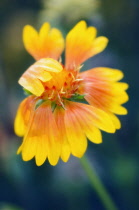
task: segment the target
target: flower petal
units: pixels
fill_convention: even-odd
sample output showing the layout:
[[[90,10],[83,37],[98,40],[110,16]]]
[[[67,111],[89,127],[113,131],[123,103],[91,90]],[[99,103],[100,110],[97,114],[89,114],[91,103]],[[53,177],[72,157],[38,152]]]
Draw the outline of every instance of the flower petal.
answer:
[[[82,157],[85,152],[87,148],[87,140],[80,124],[78,120],[76,115],[73,113],[72,108],[74,108],[74,103],[70,102],[72,103],[67,103],[66,106],[64,121],[65,125],[66,132],[67,138],[71,148],[71,153],[75,156],[80,158],[81,157]]]
[[[21,77],[19,80],[19,84],[29,91],[33,94],[37,96],[40,96],[44,91],[44,87],[40,80],[30,73],[30,69],[28,69]]]
[[[44,103],[38,107],[34,112],[30,119],[30,123],[29,128],[25,136],[22,144],[18,151],[18,153],[22,151],[22,157],[24,161],[27,161],[31,159],[35,156],[36,162],[38,166],[43,164],[46,159],[47,155],[49,161],[51,165],[56,165],[58,161],[60,154],[61,150],[61,146],[58,135],[58,130],[55,121],[54,117],[51,110],[51,104],[49,103]]]
[[[20,150],[20,153],[22,150],[22,158],[24,161],[28,161],[32,159],[36,154],[37,144],[38,146],[38,140],[39,140],[36,136],[34,137],[28,137],[28,140],[27,138],[25,142],[24,140],[23,146],[22,144],[19,151],[18,149],[18,155]]]
[[[36,164],[37,166],[41,166],[45,161],[47,157],[48,153],[47,150],[46,137],[44,136],[40,136],[42,137],[38,138],[39,143],[37,145],[36,152],[35,161],[36,159]]]
[[[97,38],[96,38],[93,43],[92,46],[92,48],[90,52],[90,57],[91,57],[101,52],[106,48],[108,43],[108,39],[106,38],[107,37],[101,36]]]
[[[105,37],[100,37],[96,38],[96,32],[97,32],[95,27],[88,27],[88,29],[85,21],[80,21],[68,34],[66,38],[66,68],[68,69],[72,69],[78,66],[86,60],[91,57],[98,53],[99,53],[104,50],[107,45],[108,41],[109,40]]]
[[[54,112],[55,119],[57,124],[60,136],[62,146],[61,151],[61,159],[65,162],[67,162],[70,156],[71,151],[70,146],[70,145],[67,138],[65,126],[64,121],[64,114],[65,112],[63,108],[59,106],[57,106]]]
[[[37,60],[42,59],[40,58],[45,58],[49,57],[54,59],[58,59],[62,52],[64,48],[64,41],[63,37],[61,33],[58,29],[52,28],[54,29],[50,29],[50,27],[49,23],[44,23],[41,28],[39,33],[31,26],[29,25],[25,26],[23,32],[23,40],[26,50]]]
[[[33,107],[35,103],[34,97],[32,96],[30,96],[28,97],[22,101],[18,108],[14,124],[14,128],[16,135],[20,136],[24,136],[25,132],[26,131],[30,116],[31,110]]]
[[[51,58],[44,58],[46,59],[42,59],[36,62],[26,70],[24,74],[23,74],[19,80],[19,84],[29,91],[33,94],[37,96],[40,96],[44,91],[45,90],[42,82],[45,82],[51,80],[52,76],[51,73],[59,73],[63,68],[61,64],[57,61]]]
[[[82,72],[80,75],[83,77],[81,78],[85,78],[89,80],[90,79],[91,81],[93,77],[94,80],[101,80],[106,81],[104,80],[109,81],[114,81],[112,82],[118,81],[122,79],[124,75],[123,72],[117,69],[114,69],[106,67],[98,67]]]
[[[117,116],[112,113],[108,112],[110,113],[108,113],[110,118],[111,118],[112,121],[115,126],[116,129],[120,129],[121,127],[121,123]]]
[[[98,67],[100,68],[95,68],[87,71],[80,74],[80,76],[83,80],[83,81],[79,89],[80,94],[84,94],[85,95],[85,99],[92,105],[101,109],[108,113],[112,112],[116,114],[127,114],[127,110],[123,107],[120,105],[128,101],[128,96],[126,92],[125,91],[128,87],[129,86],[125,83],[116,82],[121,79],[123,76],[122,72],[118,70],[108,68]]]
[[[75,108],[79,110],[78,113],[78,117],[80,112],[80,116],[84,118],[82,119],[86,118],[89,123],[90,120],[90,125],[94,126],[109,133],[113,133],[115,132],[115,128],[113,123],[111,119],[110,118],[107,113],[104,112],[104,111],[90,105],[74,102],[68,102],[68,106],[70,106],[70,109],[71,111],[73,106],[75,111]],[[83,119],[82,121],[84,121]],[[66,106],[67,108],[67,105]]]
[[[53,72],[57,73],[61,72],[63,68],[61,64],[57,61],[51,58],[44,58],[42,59],[41,59],[35,63],[36,68],[39,69],[43,69],[43,70],[51,73]]]
[[[26,49],[33,57],[37,58],[38,45],[39,43],[38,44],[39,37],[38,33],[32,26],[28,25],[26,25],[23,30],[23,39],[24,45]]]
[[[100,131],[97,127],[93,126],[92,121],[90,121],[90,120],[85,114],[84,116],[82,112],[80,112],[80,108],[79,110],[77,106],[77,108],[75,107],[74,106],[75,110],[75,112],[79,121],[84,132],[88,139],[92,142],[97,144],[102,143],[102,136]]]
[[[48,159],[51,165],[56,165],[59,159],[61,151],[61,142],[60,137],[57,126],[55,121],[54,116],[51,110],[51,108],[50,106],[48,112],[47,117],[48,125],[47,132],[49,141],[48,144]]]

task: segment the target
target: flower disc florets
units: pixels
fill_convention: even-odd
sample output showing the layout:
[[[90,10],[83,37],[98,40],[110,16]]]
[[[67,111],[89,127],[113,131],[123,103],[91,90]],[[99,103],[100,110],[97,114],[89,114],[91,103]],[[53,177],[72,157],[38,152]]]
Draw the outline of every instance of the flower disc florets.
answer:
[[[77,70],[72,70],[68,71],[64,68],[61,72],[56,75],[53,75],[56,73],[53,73],[52,78],[51,80],[43,84],[45,89],[44,93],[41,96],[42,99],[47,100],[47,99],[52,101],[56,103],[58,105],[62,105],[63,107],[63,100],[66,99],[74,98],[74,96],[78,94],[78,88],[80,84],[83,79],[81,79],[79,78]]]

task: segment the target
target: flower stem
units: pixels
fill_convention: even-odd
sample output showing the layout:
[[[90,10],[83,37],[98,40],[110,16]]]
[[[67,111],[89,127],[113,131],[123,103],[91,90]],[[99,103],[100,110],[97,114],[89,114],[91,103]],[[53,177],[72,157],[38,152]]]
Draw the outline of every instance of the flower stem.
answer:
[[[96,173],[94,168],[87,158],[85,156],[80,159],[80,160],[83,167],[89,179],[90,183],[95,191],[96,191],[104,206],[106,210],[117,210],[117,208],[111,198],[104,186],[103,184]]]

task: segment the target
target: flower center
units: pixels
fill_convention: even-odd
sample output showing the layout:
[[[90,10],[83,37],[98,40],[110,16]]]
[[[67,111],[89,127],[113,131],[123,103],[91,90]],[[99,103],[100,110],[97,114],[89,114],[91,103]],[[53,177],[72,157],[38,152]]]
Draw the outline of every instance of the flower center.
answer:
[[[55,73],[51,73],[52,77],[52,78],[50,81],[43,83],[45,90],[43,94],[41,95],[41,99],[45,100],[47,99],[53,101],[58,105],[62,105],[63,107],[63,101],[64,99],[68,99],[72,97],[76,94],[78,93],[78,88],[82,80],[83,79],[80,79],[78,75],[78,71],[76,70],[69,71],[65,69],[62,70],[62,71],[57,74]]]

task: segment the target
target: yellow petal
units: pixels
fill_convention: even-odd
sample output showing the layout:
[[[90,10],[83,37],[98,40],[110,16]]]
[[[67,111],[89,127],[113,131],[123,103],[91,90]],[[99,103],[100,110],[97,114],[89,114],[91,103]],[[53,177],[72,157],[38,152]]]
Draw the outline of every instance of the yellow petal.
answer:
[[[97,127],[100,129],[109,133],[115,133],[115,127],[113,123],[107,113],[102,110],[96,108],[91,106],[90,109],[90,110],[88,113],[89,115],[89,112],[90,112],[91,115],[92,113],[92,118],[90,118],[90,120],[92,119],[92,123]],[[87,117],[89,118],[89,116]]]
[[[67,162],[69,159],[71,151],[69,143],[67,140],[65,140],[62,145],[61,152],[61,159],[65,162]]]
[[[61,159],[65,162],[67,162],[70,156],[71,151],[69,142],[68,141],[65,128],[64,119],[64,112],[65,112],[62,107],[57,106],[54,112],[55,119],[57,124],[60,136],[61,144]]]
[[[102,136],[100,130],[94,126],[90,120],[86,114],[86,113],[82,111],[83,110],[78,107],[80,106],[76,106],[76,103],[71,103],[67,105],[70,107],[68,108],[72,109],[73,114],[75,115],[78,121],[79,122],[83,132],[84,132],[88,139],[94,143],[97,143],[98,144],[102,142]],[[82,107],[82,104],[81,105]]]
[[[124,91],[128,89],[129,85],[126,83],[120,82],[119,82],[115,83],[115,85],[113,87],[113,91],[116,92],[120,91],[118,92],[122,91],[120,90]]]
[[[32,26],[28,25],[26,25],[23,30],[23,39],[24,45],[27,51],[35,58],[39,57],[37,56],[38,46],[39,37],[38,33]]]
[[[108,43],[108,39],[106,37],[102,36],[97,38],[96,38],[93,43],[92,45],[92,49],[90,53],[90,57],[99,53],[103,51],[106,47]]]
[[[112,104],[114,105],[110,108],[110,111],[116,114],[121,115],[126,115],[128,113],[126,108],[125,108],[122,106],[115,104],[116,105]]]
[[[44,23],[41,28],[39,33],[31,26],[28,25],[24,27],[23,34],[23,40],[26,50],[37,60],[44,58],[50,57],[54,59],[58,59],[62,52],[64,48],[64,40],[62,35],[60,31],[54,28],[55,29],[50,29],[50,27],[49,23]]]
[[[82,128],[84,130],[85,134],[90,141],[94,143],[98,144],[102,143],[102,136],[100,130],[94,126],[92,124],[88,118],[84,115],[83,116],[80,112],[80,110],[76,110],[76,111],[78,114],[78,118]]]
[[[34,76],[28,71],[26,71],[19,80],[19,84],[29,91],[33,94],[37,96],[40,96],[44,91],[44,87],[40,80]]]
[[[38,143],[38,138],[36,137],[28,137],[25,141],[24,143],[23,141],[22,152],[22,158],[24,161],[28,161],[30,160],[36,155],[36,151]]]
[[[103,110],[108,113],[110,112],[112,113],[119,114],[124,115],[122,114],[127,114],[127,110],[123,107],[120,105],[128,101],[129,97],[125,91],[128,87],[128,84],[121,82],[116,82],[119,80],[123,77],[123,73],[121,71],[114,69],[106,68],[102,67],[98,67],[79,74],[82,80],[83,78],[83,80],[82,84],[80,89],[79,87],[80,94],[84,94],[85,95],[85,99],[87,100],[89,104]],[[112,118],[113,122],[115,122],[114,118]],[[117,125],[118,128],[121,125]]]
[[[72,106],[75,106],[80,112],[80,116],[85,116],[90,123],[91,125],[96,127],[109,133],[114,133],[115,131],[115,127],[113,123],[107,113],[102,110],[99,109],[90,105],[82,104],[81,103],[70,102],[70,104],[72,103]]]
[[[29,120],[30,116],[31,110],[35,104],[35,101],[33,96],[30,96],[28,97],[22,101],[18,108],[14,124],[14,128],[15,132],[18,136],[24,136]]]
[[[41,166],[45,161],[47,157],[47,152],[48,154],[47,149],[46,136],[39,136],[41,137],[37,140],[39,141],[37,145],[36,152],[35,161],[36,159],[36,164],[37,166]]]
[[[45,142],[47,143],[48,159],[51,165],[53,165],[53,166],[57,164],[60,156],[61,150],[61,143],[60,136],[58,130],[58,126],[57,128],[56,122],[54,118],[54,116],[51,109],[51,105],[47,106],[47,110],[45,105],[44,103],[44,105],[46,112],[45,119],[47,123],[46,130],[47,139],[49,139]]]
[[[80,158],[81,157],[82,157],[85,152],[87,148],[87,140],[82,129],[78,120],[76,116],[72,111],[72,104],[71,106],[67,105],[66,107],[67,109],[65,111],[65,121],[66,135],[71,148],[71,153],[75,156]]]
[[[43,58],[45,59],[41,59],[35,63],[36,68],[41,68],[46,71],[49,72],[57,72],[57,73],[61,72],[63,68],[61,64],[57,61],[51,58]]]
[[[44,23],[40,29],[39,36],[39,43],[40,47],[41,47],[43,48],[39,50],[43,50],[41,51],[45,50],[44,46],[46,41],[48,37],[48,35],[50,28],[50,24],[46,22],[47,23]]]
[[[54,117],[51,110],[51,103],[44,103],[38,107],[30,118],[30,123],[29,123],[27,132],[25,136],[22,144],[18,150],[18,153],[22,151],[22,157],[24,161],[27,161],[31,159],[35,156],[36,162],[38,166],[42,165],[46,159],[47,155],[49,161],[51,165],[56,165],[59,159],[61,150],[61,145],[59,137],[58,130]]]
[[[61,33],[58,29],[54,28],[52,29],[51,30],[49,34],[49,38],[46,44],[46,47],[48,50],[48,53],[46,53],[50,56],[49,57],[56,59],[58,59],[59,58],[61,54],[64,49],[64,39]],[[47,47],[48,46],[48,48]]]
[[[102,143],[102,137],[101,133],[99,129],[93,126],[91,127],[90,128],[91,124],[89,124],[87,128],[87,124],[85,127],[84,125],[84,130],[87,137],[91,142],[98,144]]]
[[[66,38],[66,68],[68,69],[72,69],[78,66],[86,60],[96,54],[102,51],[106,46],[108,42],[108,39],[105,37],[99,37],[95,39],[96,35],[97,32],[95,27],[88,27],[88,29],[85,21],[80,21],[68,34]]]
[[[82,78],[83,77],[88,77],[86,78],[92,77],[96,78],[97,80],[97,78],[104,81],[114,81],[112,82],[118,81],[122,79],[124,75],[123,76],[123,72],[117,69],[114,69],[106,67],[97,67],[92,69],[91,69],[87,71],[81,73]]]
[[[14,128],[16,135],[21,136],[23,136],[25,132],[25,124],[23,116],[24,117],[22,114],[22,110],[24,106],[24,104],[25,104],[27,99],[23,99],[25,100],[20,103],[22,104],[20,104],[18,109],[17,112],[14,124]]]
[[[124,93],[120,92],[122,93],[116,96],[115,97],[115,103],[118,102],[116,103],[122,104],[128,101],[129,99],[129,97],[126,92],[122,92]]]
[[[113,115],[115,114],[109,113],[108,113],[114,124],[116,129],[120,129],[121,127],[121,123],[117,116]]]
[[[23,144],[21,144],[17,151],[17,155],[21,153],[22,151]]]

